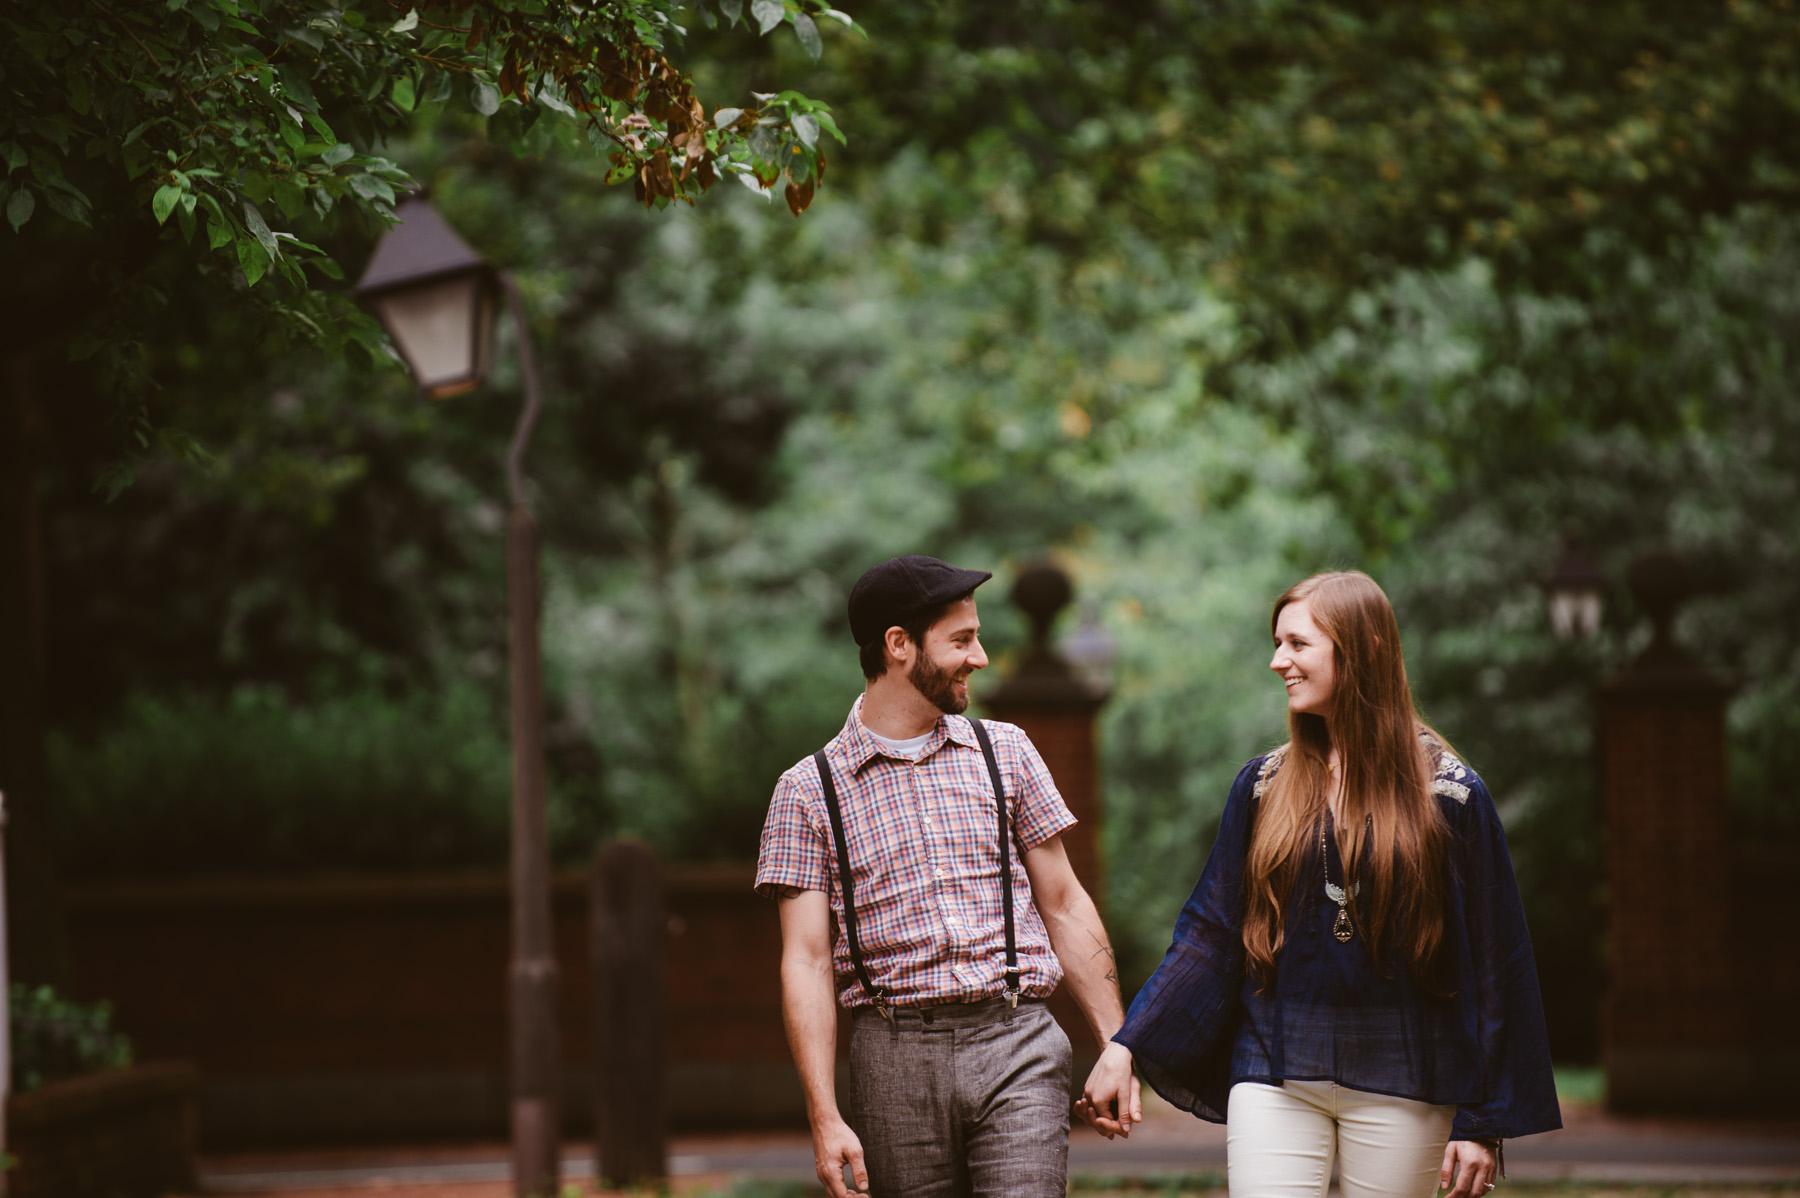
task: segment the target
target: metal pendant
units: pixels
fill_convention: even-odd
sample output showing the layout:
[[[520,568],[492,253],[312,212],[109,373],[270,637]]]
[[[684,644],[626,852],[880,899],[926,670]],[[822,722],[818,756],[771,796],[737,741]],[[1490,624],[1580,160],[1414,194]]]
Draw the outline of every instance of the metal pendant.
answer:
[[[1337,915],[1332,928],[1332,934],[1341,943],[1347,943],[1354,937],[1355,931],[1353,923],[1348,913],[1346,906],[1340,905]]]

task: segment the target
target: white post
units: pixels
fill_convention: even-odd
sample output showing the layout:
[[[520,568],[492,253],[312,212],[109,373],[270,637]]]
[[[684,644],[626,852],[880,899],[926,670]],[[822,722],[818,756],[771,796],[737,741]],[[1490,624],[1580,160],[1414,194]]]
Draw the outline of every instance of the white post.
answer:
[[[5,1198],[10,1172],[6,1156],[7,1142],[7,1122],[6,1115],[10,1090],[11,1048],[10,1039],[10,1016],[6,906],[4,831],[6,817],[4,792],[0,792],[0,1198]]]

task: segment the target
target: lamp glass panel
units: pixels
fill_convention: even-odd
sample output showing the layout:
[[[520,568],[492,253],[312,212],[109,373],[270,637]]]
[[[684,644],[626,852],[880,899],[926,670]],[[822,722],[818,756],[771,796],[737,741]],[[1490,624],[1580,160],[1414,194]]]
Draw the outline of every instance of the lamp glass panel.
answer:
[[[1598,630],[1602,608],[1602,596],[1599,590],[1590,588],[1558,588],[1551,594],[1550,611],[1554,633],[1560,639],[1593,637]]]
[[[383,320],[415,374],[419,387],[428,391],[478,380],[481,368],[486,330],[482,328],[479,277],[469,274],[425,282],[385,294],[377,302]]]

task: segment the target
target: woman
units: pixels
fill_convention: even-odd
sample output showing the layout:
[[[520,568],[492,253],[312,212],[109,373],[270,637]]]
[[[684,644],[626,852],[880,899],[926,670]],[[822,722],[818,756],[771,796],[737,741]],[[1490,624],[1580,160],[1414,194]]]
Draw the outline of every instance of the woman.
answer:
[[[1082,1098],[1104,1131],[1125,1132],[1139,1118],[1131,1066],[1177,1107],[1226,1126],[1232,1198],[1324,1198],[1335,1155],[1344,1198],[1429,1198],[1440,1184],[1458,1198],[1482,1198],[1499,1177],[1501,1140],[1560,1127],[1533,959],[1502,830],[1484,785],[1414,713],[1393,611],[1380,587],[1361,573],[1326,573],[1299,582],[1278,599],[1273,610],[1274,669],[1288,691],[1289,742],[1246,766],[1232,788],[1209,862],[1177,923],[1173,944],[1095,1067]]]

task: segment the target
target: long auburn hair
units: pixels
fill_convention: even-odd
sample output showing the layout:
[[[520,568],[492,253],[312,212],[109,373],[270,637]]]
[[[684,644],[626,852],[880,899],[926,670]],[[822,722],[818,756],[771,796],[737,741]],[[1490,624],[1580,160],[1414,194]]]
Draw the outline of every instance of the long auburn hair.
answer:
[[[1269,781],[1256,812],[1245,872],[1244,942],[1252,974],[1264,990],[1273,981],[1285,931],[1284,910],[1300,870],[1319,871],[1319,828],[1327,810],[1330,751],[1336,744],[1344,786],[1336,832],[1351,914],[1362,940],[1379,966],[1395,937],[1413,976],[1430,990],[1441,991],[1437,967],[1449,887],[1447,861],[1448,827],[1432,793],[1433,747],[1449,745],[1417,716],[1407,680],[1396,618],[1384,591],[1360,571],[1316,574],[1292,586],[1276,600],[1271,615],[1271,636],[1285,606],[1306,600],[1313,620],[1333,643],[1335,681],[1327,717],[1290,711],[1285,760]]]

